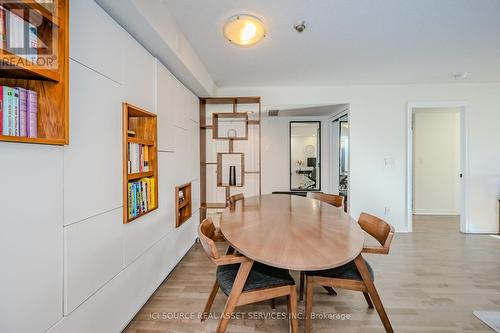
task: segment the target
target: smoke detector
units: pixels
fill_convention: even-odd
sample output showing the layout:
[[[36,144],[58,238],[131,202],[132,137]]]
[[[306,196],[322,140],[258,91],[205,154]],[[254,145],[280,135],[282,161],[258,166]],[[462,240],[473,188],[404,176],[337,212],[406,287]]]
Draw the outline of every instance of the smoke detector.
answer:
[[[299,32],[299,34],[305,31],[306,27],[306,23],[305,21],[301,21],[299,22],[293,26],[293,27],[298,34]]]

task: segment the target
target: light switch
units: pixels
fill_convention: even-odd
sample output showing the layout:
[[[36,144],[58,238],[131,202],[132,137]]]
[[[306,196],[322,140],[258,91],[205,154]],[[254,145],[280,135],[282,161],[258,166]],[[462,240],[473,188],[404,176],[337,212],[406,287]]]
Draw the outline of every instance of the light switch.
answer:
[[[395,159],[393,158],[385,158],[384,161],[384,163],[386,167],[390,166],[394,166],[395,164]]]

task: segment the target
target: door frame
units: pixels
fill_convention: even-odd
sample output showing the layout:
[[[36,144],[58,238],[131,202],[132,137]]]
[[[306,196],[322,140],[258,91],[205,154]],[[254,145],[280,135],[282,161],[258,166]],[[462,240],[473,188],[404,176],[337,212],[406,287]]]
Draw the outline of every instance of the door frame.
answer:
[[[330,116],[328,119],[329,123],[329,130],[330,134],[329,141],[329,155],[330,153],[328,173],[329,177],[329,185],[330,193],[338,193],[338,188],[334,190],[334,177],[338,178],[338,174],[336,175],[333,174],[333,169],[332,167],[334,158],[333,157],[334,154],[338,154],[338,150],[336,150],[332,143],[333,135],[339,135],[334,133],[334,129],[333,122],[338,121],[343,117],[347,115],[349,123],[349,127],[351,130],[350,107],[349,105],[347,108]],[[348,212],[350,211],[351,187],[351,160],[352,152],[350,142],[351,144],[351,131],[349,131],[349,174],[348,187],[347,194],[348,192],[347,203],[346,201]]]
[[[407,202],[406,206],[407,212],[407,220],[408,232],[412,232],[413,223],[413,177],[414,169],[413,162],[414,158],[413,153],[414,144],[413,135],[413,131],[414,109],[419,108],[458,108],[460,113],[460,167],[462,175],[459,189],[460,191],[460,205],[459,209],[460,215],[460,232],[465,233],[470,232],[469,219],[467,214],[468,210],[468,203],[469,171],[469,156],[468,123],[467,102],[457,101],[455,102],[409,102],[407,108],[407,191],[406,196]]]

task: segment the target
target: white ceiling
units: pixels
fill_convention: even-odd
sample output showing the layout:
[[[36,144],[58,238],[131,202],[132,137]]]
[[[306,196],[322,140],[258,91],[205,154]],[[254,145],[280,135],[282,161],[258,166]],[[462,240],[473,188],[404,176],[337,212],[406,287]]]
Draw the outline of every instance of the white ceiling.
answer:
[[[285,117],[292,117],[323,116],[329,116],[340,113],[347,110],[349,108],[349,104],[334,104],[332,105],[306,106],[290,108],[286,107],[271,107],[266,111],[273,110],[279,110],[278,116]]]
[[[500,82],[500,0],[260,0],[164,0],[177,23],[219,87],[328,85],[345,84],[436,83],[456,82],[449,75],[460,72],[470,72],[466,82]],[[267,27],[268,35],[262,42],[251,48],[239,48],[226,41],[221,32],[226,18],[239,13],[252,14],[260,18]],[[291,27],[300,20],[307,20],[308,29],[300,36]]]

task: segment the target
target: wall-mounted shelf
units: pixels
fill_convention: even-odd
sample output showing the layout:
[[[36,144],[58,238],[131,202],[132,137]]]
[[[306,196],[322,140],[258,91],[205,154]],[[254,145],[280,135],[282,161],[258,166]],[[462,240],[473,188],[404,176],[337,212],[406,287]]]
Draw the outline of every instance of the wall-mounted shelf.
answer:
[[[139,218],[158,208],[158,179],[157,156],[157,119],[156,115],[140,108],[134,106],[127,103],[123,103],[123,204],[124,208],[123,215],[123,223],[125,224],[133,221]],[[130,131],[134,133],[134,137],[128,135]]]
[[[20,18],[36,26],[36,38],[48,47],[37,49],[37,62],[32,62],[10,49],[6,49],[7,43],[0,45],[0,86],[6,86],[14,88],[18,87],[37,92],[37,137],[31,137],[2,135],[0,128],[0,141],[23,143],[55,145],[64,145],[69,144],[69,28],[69,5],[67,0],[59,0],[55,2],[56,7],[50,10],[39,3],[29,0],[18,0],[14,1],[2,1],[1,5],[5,11],[14,12]],[[8,33],[7,39],[11,38]]]
[[[150,171],[146,172],[132,173],[128,174],[128,180],[132,180],[139,179],[146,177],[154,177],[154,173],[153,171]]]
[[[191,183],[187,183],[176,187],[175,190],[176,210],[176,227],[180,226],[190,218],[192,214],[192,194]]]

